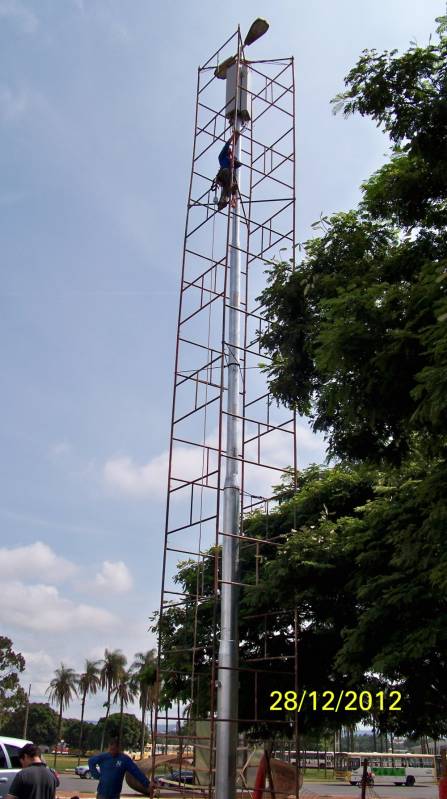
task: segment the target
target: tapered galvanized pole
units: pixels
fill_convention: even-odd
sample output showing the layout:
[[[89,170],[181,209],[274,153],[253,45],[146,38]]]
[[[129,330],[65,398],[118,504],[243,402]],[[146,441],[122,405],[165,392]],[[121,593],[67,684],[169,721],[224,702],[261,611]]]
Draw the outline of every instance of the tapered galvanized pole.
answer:
[[[223,495],[223,523],[221,609],[221,631],[219,648],[216,741],[216,799],[234,799],[236,792],[236,768],[238,725],[238,588],[234,582],[238,580],[239,558],[239,540],[234,536],[240,533],[240,472],[238,459],[241,455],[240,358],[240,291],[241,269],[239,199],[231,212],[231,240],[229,258],[229,298],[227,364],[228,377],[227,390],[226,471]],[[240,136],[234,146],[234,158],[240,160]],[[236,112],[234,126],[235,130],[240,131],[240,121]]]

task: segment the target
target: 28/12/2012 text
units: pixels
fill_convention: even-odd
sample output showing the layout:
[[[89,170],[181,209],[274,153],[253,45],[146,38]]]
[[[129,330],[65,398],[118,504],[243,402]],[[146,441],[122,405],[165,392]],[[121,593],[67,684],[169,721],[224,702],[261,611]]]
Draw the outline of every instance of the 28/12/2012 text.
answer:
[[[367,691],[341,690],[337,697],[334,692],[329,690],[321,692],[304,690],[299,694],[293,690],[285,692],[273,691],[269,694],[272,701],[269,710],[274,711],[286,711],[301,712],[305,706],[310,707],[314,711],[331,711],[335,712],[342,711],[383,711],[396,712],[401,710],[401,693],[395,689],[388,693],[381,691],[374,693]]]

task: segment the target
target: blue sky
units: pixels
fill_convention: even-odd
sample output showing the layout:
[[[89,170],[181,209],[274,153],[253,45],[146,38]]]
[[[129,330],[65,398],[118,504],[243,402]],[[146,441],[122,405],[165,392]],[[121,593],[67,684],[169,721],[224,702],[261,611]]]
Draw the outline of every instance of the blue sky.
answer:
[[[121,647],[129,658],[152,645],[147,620],[159,602],[170,403],[181,256],[191,153],[197,68],[241,23],[243,32],[259,14],[270,19],[270,32],[255,45],[257,58],[295,55],[297,90],[297,220],[299,241],[311,237],[311,224],[323,213],[350,208],[358,202],[360,182],[384,161],[389,143],[370,120],[334,118],[329,101],[343,86],[343,79],[364,48],[405,49],[412,38],[425,45],[446,5],[443,0],[333,0],[210,3],[139,0],[0,0],[0,346],[1,350],[0,481],[0,562],[4,595],[0,607],[2,630],[27,657],[24,685],[32,682],[32,698],[39,701],[59,661],[80,670],[84,657],[100,657],[106,647]],[[302,428],[303,464],[323,457],[323,446]],[[91,700],[88,718],[100,716],[102,699]]]

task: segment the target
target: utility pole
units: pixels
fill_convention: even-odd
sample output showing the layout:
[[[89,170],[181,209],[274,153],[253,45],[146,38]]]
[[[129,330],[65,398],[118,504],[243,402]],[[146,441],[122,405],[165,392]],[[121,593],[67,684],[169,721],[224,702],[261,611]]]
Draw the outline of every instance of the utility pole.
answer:
[[[241,491],[239,462],[242,452],[241,426],[240,365],[241,339],[240,325],[241,307],[240,286],[241,282],[240,197],[240,185],[238,176],[239,187],[231,211],[231,241],[229,249],[229,278],[227,343],[227,376],[226,469],[223,496],[223,527],[221,597],[221,622],[218,664],[216,737],[216,766],[215,789],[216,799],[235,799],[238,731],[238,619],[239,537],[241,533]],[[233,166],[231,178],[231,184],[235,176],[234,164],[240,160],[242,122],[250,120],[248,86],[249,68],[243,56],[239,28],[237,54],[222,65],[216,74],[226,80],[226,115],[233,123]],[[266,32],[269,26],[265,20],[257,19],[252,25],[243,44],[250,45]]]
[[[25,739],[27,738],[27,731],[28,725],[29,711],[30,697],[31,689],[31,685],[30,683],[27,696],[27,700],[26,704],[23,731],[22,737]]]
[[[228,380],[227,384],[226,471],[223,495],[223,527],[221,605],[221,630],[219,652],[216,751],[216,799],[231,799],[235,794],[236,771],[238,698],[238,590],[235,583],[238,579],[239,555],[240,513],[240,477],[239,460],[241,452],[240,393],[240,277],[241,269],[239,199],[237,195],[235,205],[231,212],[231,240],[229,258],[230,269],[229,280],[229,315],[227,357]],[[240,160],[241,137],[233,136],[233,158]],[[240,117],[235,112],[234,131],[240,131]],[[239,58],[236,67],[239,73]]]

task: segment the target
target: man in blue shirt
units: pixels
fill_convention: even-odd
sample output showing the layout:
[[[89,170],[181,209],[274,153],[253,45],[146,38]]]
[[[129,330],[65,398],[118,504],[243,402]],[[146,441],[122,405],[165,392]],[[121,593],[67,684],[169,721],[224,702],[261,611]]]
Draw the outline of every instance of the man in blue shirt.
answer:
[[[118,799],[122,790],[123,780],[126,772],[132,774],[141,784],[143,788],[149,793],[150,783],[144,773],[140,770],[129,756],[120,752],[117,738],[114,738],[109,741],[108,751],[91,757],[88,762],[90,772],[93,778],[98,779],[97,795],[98,799]]]
[[[218,204],[218,209],[221,210],[225,207],[231,194],[233,198],[232,205],[234,206],[238,187],[235,175],[236,170],[241,166],[241,162],[233,157],[233,135],[226,143],[222,149],[218,157],[220,166],[216,179],[217,184],[222,187],[221,195]],[[241,132],[235,129],[234,134],[234,144],[235,146]]]

